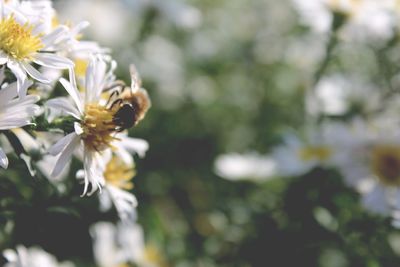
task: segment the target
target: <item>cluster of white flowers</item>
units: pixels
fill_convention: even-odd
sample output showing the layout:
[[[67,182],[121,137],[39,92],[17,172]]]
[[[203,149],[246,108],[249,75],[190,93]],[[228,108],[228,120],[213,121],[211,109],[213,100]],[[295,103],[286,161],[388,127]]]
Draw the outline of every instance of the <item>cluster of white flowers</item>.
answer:
[[[81,31],[89,25],[86,21],[75,25],[61,24],[50,0],[32,1],[0,0],[0,129],[5,137],[1,139],[0,154],[0,166],[6,169],[10,167],[8,153],[17,153],[19,157],[25,161],[33,176],[38,171],[48,178],[51,183],[62,183],[69,171],[69,163],[73,156],[82,162],[82,169],[76,173],[76,182],[83,183],[82,196],[98,193],[102,211],[114,207],[120,216],[121,225],[114,229],[112,224],[101,224],[93,227],[95,256],[100,266],[114,267],[129,263],[134,263],[140,266],[153,266],[150,261],[146,260],[143,233],[136,221],[136,198],[130,191],[133,187],[131,179],[136,175],[133,154],[144,157],[149,145],[145,140],[128,137],[128,130],[142,120],[151,104],[146,91],[142,88],[140,79],[134,65],[130,67],[131,82],[130,86],[115,78],[116,63],[109,54],[109,49],[103,48],[95,42],[81,40]],[[5,250],[4,255],[9,262],[4,266],[34,267],[73,266],[72,263],[58,263],[54,257],[37,248],[27,248],[20,246],[15,250]],[[121,232],[122,243],[114,247],[110,242],[110,232]],[[40,160],[33,162],[29,157],[31,151],[40,152]],[[61,94],[53,89],[60,84],[65,90],[65,94]],[[23,151],[15,149],[15,140],[22,147]],[[106,256],[103,248],[113,246]]]
[[[318,76],[305,95],[305,108],[306,112],[305,127],[298,132],[290,132],[284,136],[283,143],[273,148],[269,154],[261,155],[254,152],[247,154],[227,154],[218,157],[215,163],[216,174],[230,180],[255,180],[259,182],[278,177],[293,177],[306,175],[316,167],[339,170],[346,184],[360,194],[362,205],[370,212],[393,218],[393,226],[400,227],[400,143],[399,98],[398,91],[392,88],[383,88],[356,75],[335,72],[330,74],[317,72]],[[356,37],[373,37],[374,40],[363,40],[365,46],[378,39],[386,45],[396,33],[400,12],[398,1],[340,0],[326,0],[300,1],[294,0],[294,6],[299,11],[302,21],[320,34],[325,35],[322,40],[329,39],[329,35],[335,35],[335,42],[351,43],[353,45],[361,40]],[[397,87],[396,79],[388,79],[386,87]],[[327,51],[326,58],[320,61],[328,61],[331,51]],[[341,19],[340,23],[334,20]]]

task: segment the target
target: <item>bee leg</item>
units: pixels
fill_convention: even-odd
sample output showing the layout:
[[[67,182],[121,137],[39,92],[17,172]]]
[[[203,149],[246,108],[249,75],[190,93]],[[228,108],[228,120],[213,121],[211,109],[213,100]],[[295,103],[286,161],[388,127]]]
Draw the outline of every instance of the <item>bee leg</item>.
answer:
[[[106,104],[106,106],[109,106],[110,102],[113,100],[114,96],[118,96],[117,97],[120,95],[119,91],[115,90],[116,91],[113,91],[110,95]]]
[[[113,109],[115,105],[120,104],[124,101],[122,99],[118,99],[114,101],[111,105],[109,109],[110,110],[112,110]]]

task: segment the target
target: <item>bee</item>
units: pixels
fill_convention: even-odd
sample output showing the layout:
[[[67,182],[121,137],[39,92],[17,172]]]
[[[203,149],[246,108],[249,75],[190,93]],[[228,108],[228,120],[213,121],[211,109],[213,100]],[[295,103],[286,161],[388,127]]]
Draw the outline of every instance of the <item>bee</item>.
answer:
[[[130,128],[138,124],[145,116],[148,110],[151,106],[151,102],[146,90],[141,87],[141,81],[134,65],[130,65],[131,87],[127,86],[122,82],[117,82],[113,85],[105,90],[110,90],[116,88],[110,95],[107,105],[108,105],[110,110],[113,111],[113,119],[112,121],[115,126],[115,130],[119,132]]]

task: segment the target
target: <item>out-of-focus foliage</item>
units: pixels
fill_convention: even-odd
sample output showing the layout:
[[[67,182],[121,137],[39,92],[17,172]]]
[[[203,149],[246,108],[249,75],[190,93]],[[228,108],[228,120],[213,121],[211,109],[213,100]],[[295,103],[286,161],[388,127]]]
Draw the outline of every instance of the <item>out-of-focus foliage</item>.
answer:
[[[132,130],[135,136],[145,138],[151,145],[145,159],[140,159],[133,191],[139,200],[138,218],[145,231],[146,239],[154,254],[164,266],[188,267],[239,266],[394,266],[400,265],[400,233],[391,227],[389,219],[370,214],[360,207],[358,194],[345,186],[336,170],[317,168],[298,178],[276,179],[261,183],[245,181],[233,182],[222,179],[214,173],[214,162],[218,155],[228,152],[245,152],[253,149],[264,154],[281,141],[284,132],[299,128],[305,123],[304,96],[325,55],[327,36],[309,33],[309,29],[302,24],[290,1],[258,0],[250,1],[228,0],[215,1],[207,0],[180,1],[176,0],[76,1],[61,1],[56,1],[62,16],[74,20],[87,18],[81,14],[91,14],[92,31],[88,33],[104,40],[120,63],[120,78],[130,80],[125,71],[130,62],[135,62],[152,100],[152,106],[145,121]],[[96,199],[79,199],[80,189],[76,184],[67,185],[77,192],[75,199],[64,199],[47,192],[54,192],[45,181],[31,181],[21,162],[20,172],[0,172],[0,176],[7,176],[0,185],[0,207],[10,207],[6,196],[19,197],[23,205],[12,203],[16,225],[0,224],[0,240],[12,232],[14,238],[4,243],[4,248],[19,244],[40,246],[62,259],[72,259],[86,267],[92,260],[92,244],[88,229],[93,222],[101,220],[116,220],[116,213],[100,214],[94,209],[98,204]],[[381,86],[385,86],[385,81],[379,71],[395,75],[398,65],[389,53],[397,54],[398,45],[396,40],[388,49],[344,44],[337,47],[327,71],[339,69],[343,72],[360,76]],[[373,72],[379,78],[365,76]]]

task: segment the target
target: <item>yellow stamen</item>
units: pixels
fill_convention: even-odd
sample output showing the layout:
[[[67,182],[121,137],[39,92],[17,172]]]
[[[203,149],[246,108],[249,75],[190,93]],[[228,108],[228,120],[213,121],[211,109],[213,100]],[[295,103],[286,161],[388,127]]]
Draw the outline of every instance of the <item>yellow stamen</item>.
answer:
[[[332,154],[332,150],[325,146],[308,146],[310,147],[305,147],[299,150],[299,157],[304,161],[317,160],[324,161],[330,158]]]
[[[383,183],[390,186],[400,186],[400,146],[391,146],[388,145],[384,146],[377,146],[372,149],[371,160],[372,170],[374,173],[380,180]]]
[[[87,104],[85,107],[85,115],[82,124],[83,132],[83,140],[87,148],[94,151],[102,151],[108,148],[112,147],[111,143],[118,138],[114,138],[115,130],[115,125],[113,122],[113,116],[115,112],[97,104]]]
[[[105,180],[109,183],[119,188],[129,190],[133,188],[133,184],[130,180],[135,176],[136,172],[134,166],[130,166],[123,162],[119,157],[113,156],[106,166],[106,169],[104,173]]]
[[[44,44],[41,42],[40,35],[32,35],[33,26],[26,23],[24,25],[18,24],[13,15],[12,15],[7,18],[0,20],[0,49],[5,53],[17,60],[21,60],[25,59],[32,60],[34,54],[44,47]]]

